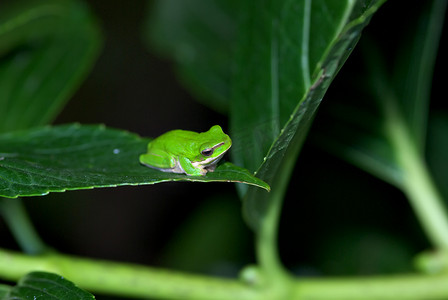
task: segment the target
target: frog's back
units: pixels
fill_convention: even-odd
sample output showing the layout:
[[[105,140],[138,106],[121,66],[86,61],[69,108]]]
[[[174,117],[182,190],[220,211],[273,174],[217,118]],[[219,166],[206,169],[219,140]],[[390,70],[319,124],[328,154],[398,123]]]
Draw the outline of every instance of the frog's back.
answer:
[[[161,135],[149,143],[148,148],[153,147],[163,148],[168,151],[176,152],[181,150],[182,148],[187,147],[187,148],[196,141],[197,137],[198,137],[199,133],[191,131],[183,130],[172,130]]]

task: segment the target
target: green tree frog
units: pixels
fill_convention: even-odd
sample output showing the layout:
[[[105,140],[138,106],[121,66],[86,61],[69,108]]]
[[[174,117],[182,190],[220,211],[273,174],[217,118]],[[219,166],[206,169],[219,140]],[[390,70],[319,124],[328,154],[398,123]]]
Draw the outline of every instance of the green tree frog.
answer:
[[[229,149],[232,143],[230,137],[223,132],[220,126],[216,125],[211,127],[209,131],[199,133],[191,131],[181,130],[173,130],[163,134],[150,142],[147,147],[147,153],[139,156],[140,163],[144,165],[164,172],[183,173],[193,176],[202,176],[209,172],[213,172],[218,162]]]

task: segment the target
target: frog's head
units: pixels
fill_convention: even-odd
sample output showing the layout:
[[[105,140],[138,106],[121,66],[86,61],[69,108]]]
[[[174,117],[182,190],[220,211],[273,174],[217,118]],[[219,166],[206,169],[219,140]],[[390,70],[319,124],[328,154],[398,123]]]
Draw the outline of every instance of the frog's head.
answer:
[[[200,144],[199,149],[199,154],[195,162],[196,165],[206,167],[210,167],[214,168],[218,162],[226,152],[230,149],[232,142],[229,136],[224,133],[219,125],[214,125],[216,126],[211,127],[209,131],[201,133],[199,135]]]

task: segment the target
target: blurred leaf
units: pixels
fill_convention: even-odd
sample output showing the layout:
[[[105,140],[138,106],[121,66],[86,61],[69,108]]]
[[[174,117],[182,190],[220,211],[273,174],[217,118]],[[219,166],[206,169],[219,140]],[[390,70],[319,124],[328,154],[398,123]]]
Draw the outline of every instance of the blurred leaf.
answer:
[[[433,115],[429,123],[428,132],[428,141],[427,154],[429,167],[433,172],[434,178],[444,197],[444,199],[448,199],[448,187],[447,183],[448,173],[448,161],[447,157],[448,149],[448,115],[444,114],[445,115]]]
[[[44,272],[33,272],[24,276],[15,287],[13,287],[9,293],[1,299],[4,300],[27,300],[31,299],[78,300],[96,299],[93,295],[84,290],[80,289],[71,282],[58,275]]]
[[[256,2],[246,1],[241,22],[237,51],[237,70],[234,78],[231,127],[234,147],[233,152],[236,163],[256,172],[258,176],[273,186],[273,193],[282,193],[285,189],[297,156],[318,106],[331,82],[358,41],[362,30],[367,24],[373,14],[384,1],[321,1],[271,1]],[[272,196],[250,189],[244,203],[246,219],[253,228],[257,228],[259,221],[263,219]],[[277,195],[275,201],[281,201],[283,195]]]
[[[443,250],[436,250],[432,249],[429,251],[425,251],[421,253],[414,257],[414,266],[418,271],[423,272],[429,274],[437,274],[446,273],[448,269],[448,252]]]
[[[328,151],[355,165],[361,169],[387,182],[396,186],[400,186],[402,178],[402,170],[397,164],[394,156],[392,146],[388,142],[384,136],[382,121],[377,107],[372,107],[365,101],[366,105],[364,109],[360,108],[358,99],[370,99],[365,95],[361,96],[357,95],[352,99],[356,99],[354,103],[343,104],[345,99],[339,102],[329,103],[324,112],[326,121],[319,129],[315,135],[317,144]]]
[[[11,6],[5,6],[0,9],[0,90],[0,132],[27,128],[48,123],[53,119],[86,75],[98,54],[101,38],[94,19],[83,2],[66,0],[46,0],[42,1],[17,1]]]
[[[83,126],[74,124],[51,127],[47,127],[4,134],[0,135],[0,196],[9,197],[43,195],[49,192],[60,192],[68,190],[87,189],[97,187],[110,187],[124,185],[130,185],[151,184],[170,181],[221,182],[240,182],[257,186],[269,190],[269,186],[265,183],[252,175],[246,170],[229,163],[220,164],[215,171],[204,176],[187,176],[182,174],[166,173],[143,166],[139,162],[139,155],[146,152],[146,147],[149,140],[127,132],[98,126]]]
[[[230,0],[216,0],[212,1],[192,0],[177,1],[173,0],[158,0],[151,6],[152,12],[149,16],[145,25],[145,37],[149,45],[163,55],[175,61],[178,73],[185,86],[193,91],[202,102],[221,112],[226,112],[228,108],[230,95],[231,57],[236,30],[236,12],[240,1]]]
[[[448,2],[445,0],[435,0],[424,3],[420,16],[417,22],[413,21],[416,26],[410,32],[408,39],[402,43],[402,48],[398,50],[399,55],[396,55],[395,66],[393,73],[393,84],[398,99],[401,105],[400,107],[417,144],[423,153],[426,137],[426,131],[434,65],[436,61],[439,43],[443,26],[446,8]]]
[[[334,276],[354,276],[358,275],[393,274],[411,272],[412,268],[411,262],[414,254],[412,247],[404,240],[399,236],[395,236],[387,232],[380,232],[366,228],[361,229],[357,228],[340,230],[330,230],[331,234],[322,241],[316,249],[315,256],[316,263],[325,275]]]
[[[11,287],[3,284],[0,284],[0,299],[4,299],[2,298],[5,297],[11,289]]]
[[[296,134],[296,128],[303,127],[310,121],[326,89],[356,43],[363,27],[367,24],[367,20],[378,6],[378,2],[374,2],[363,11],[358,11],[359,6],[366,5],[365,1],[342,1],[322,1],[313,1],[313,6],[300,1],[290,2],[279,1],[271,3],[266,0],[263,5],[248,1],[245,8],[238,50],[238,70],[235,76],[232,112],[232,124],[235,160],[251,170],[258,170],[265,159],[279,152],[283,154],[288,147],[290,141]],[[353,20],[355,12],[360,19]],[[307,129],[299,129],[305,134]]]
[[[236,201],[230,201],[233,195],[231,194],[209,198],[200,204],[186,220],[179,227],[163,251],[162,263],[164,267],[172,268],[177,270],[201,273],[211,274],[219,276],[236,276],[248,255],[247,250],[250,249],[251,239],[250,232],[241,218],[240,211],[240,203]]]
[[[346,103],[349,97],[334,103],[327,111],[329,115],[328,125],[320,130],[319,143],[332,152],[369,173],[400,188],[403,181],[403,169],[397,160],[398,156],[389,139],[386,122],[385,111],[396,110],[397,115],[403,119],[416,147],[422,152],[425,146],[426,126],[430,99],[429,94],[433,70],[447,1],[434,0],[430,5],[422,4],[424,8],[418,22],[412,21],[418,25],[408,35],[414,39],[402,43],[401,51],[395,53],[393,69],[389,71],[385,56],[379,49],[374,41],[370,41],[364,45],[365,55],[364,60],[368,66],[369,76],[362,76],[368,80],[357,85],[369,85],[370,95],[357,95],[356,100],[351,103]],[[367,99],[375,101],[359,101],[359,99]]]

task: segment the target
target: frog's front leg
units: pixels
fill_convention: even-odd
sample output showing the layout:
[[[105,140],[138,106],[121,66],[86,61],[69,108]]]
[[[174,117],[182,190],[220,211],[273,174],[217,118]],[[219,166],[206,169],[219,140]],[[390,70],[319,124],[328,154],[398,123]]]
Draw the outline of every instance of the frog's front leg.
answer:
[[[208,172],[201,166],[194,166],[191,161],[187,158],[186,157],[182,157],[178,159],[180,165],[186,174],[192,176],[203,176]]]

